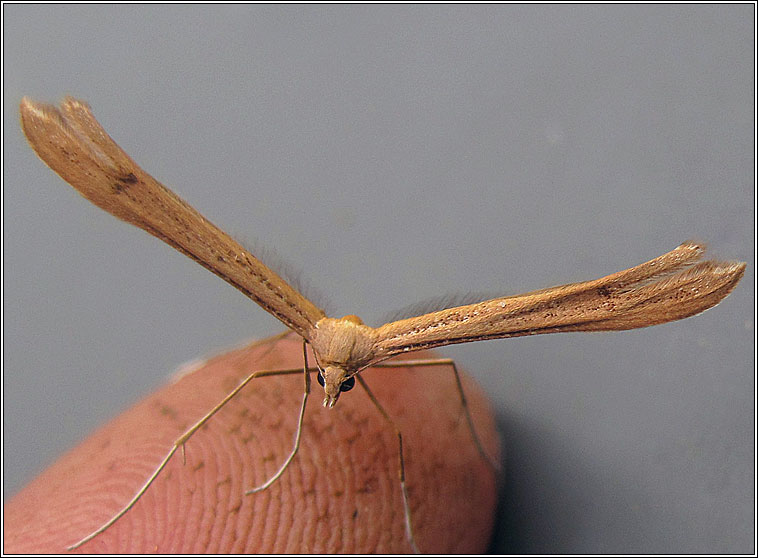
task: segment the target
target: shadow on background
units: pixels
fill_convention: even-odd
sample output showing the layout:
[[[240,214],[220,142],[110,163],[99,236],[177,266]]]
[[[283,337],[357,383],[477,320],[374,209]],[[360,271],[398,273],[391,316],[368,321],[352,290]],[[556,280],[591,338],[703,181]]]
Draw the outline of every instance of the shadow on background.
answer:
[[[548,427],[500,414],[497,419],[505,456],[505,469],[500,483],[496,521],[489,552],[497,554],[568,553],[643,553],[657,547],[666,552],[678,544],[669,537],[672,530],[687,533],[686,516],[677,513],[675,504],[669,507],[656,504],[645,490],[637,486],[627,471],[598,463],[580,449],[572,447]]]

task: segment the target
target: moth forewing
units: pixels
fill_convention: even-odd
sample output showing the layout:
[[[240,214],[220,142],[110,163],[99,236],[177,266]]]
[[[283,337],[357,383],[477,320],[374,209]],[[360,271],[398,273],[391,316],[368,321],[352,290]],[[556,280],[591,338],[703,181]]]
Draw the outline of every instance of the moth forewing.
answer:
[[[297,291],[227,234],[222,231],[183,200],[144,171],[113,141],[95,119],[86,103],[70,98],[64,100],[60,109],[23,98],[20,108],[22,127],[32,147],[42,160],[88,200],[117,217],[150,233],[196,261],[238,289],[303,337],[309,340],[313,326],[325,313]]]
[[[733,289],[744,273],[745,263],[711,261],[695,263],[704,251],[704,246],[688,241],[670,252],[643,264],[596,280],[559,286],[521,295],[496,299],[440,311],[383,325],[377,329],[377,355],[384,357],[409,351],[480,340],[559,332],[617,330],[645,327],[695,315],[717,304]]]

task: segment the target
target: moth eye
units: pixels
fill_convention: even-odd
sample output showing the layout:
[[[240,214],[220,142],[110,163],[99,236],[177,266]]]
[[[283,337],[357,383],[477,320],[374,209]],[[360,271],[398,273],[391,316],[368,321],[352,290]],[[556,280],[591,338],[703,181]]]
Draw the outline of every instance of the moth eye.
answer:
[[[320,370],[317,375],[317,380],[319,384],[323,387],[325,386],[325,380]]]
[[[341,392],[345,392],[350,390],[354,387],[355,383],[355,378],[356,377],[352,376],[351,377],[345,380],[340,386],[340,390]]]

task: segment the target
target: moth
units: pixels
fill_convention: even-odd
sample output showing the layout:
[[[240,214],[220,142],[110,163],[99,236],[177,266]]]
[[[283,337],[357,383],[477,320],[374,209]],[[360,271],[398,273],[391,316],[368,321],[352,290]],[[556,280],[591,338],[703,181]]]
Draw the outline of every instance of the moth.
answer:
[[[606,277],[445,309],[371,328],[353,314],[339,318],[330,317],[237,242],[143,170],[106,134],[85,102],[67,97],[58,108],[23,98],[20,107],[22,129],[37,155],[85,198],[111,214],[152,234],[222,278],[279,320],[303,339],[305,388],[293,450],[274,476],[248,493],[263,491],[281,476],[297,452],[312,371],[324,391],[324,407],[334,407],[342,394],[360,383],[389,424],[394,425],[359,374],[368,367],[397,365],[386,361],[396,355],[458,343],[559,332],[623,330],[650,326],[693,316],[717,304],[731,292],[744,274],[745,262],[701,261],[705,247],[695,242],[685,242],[673,250],[647,262]],[[130,502],[105,524],[69,548],[78,547],[108,529],[138,501],[178,449],[231,398],[256,377],[293,371],[254,372],[177,440],[171,450]],[[403,466],[402,439],[398,430],[399,468],[408,540],[416,551]],[[468,427],[480,453],[496,469],[497,465],[485,453],[473,427],[455,364],[446,360],[453,367]],[[306,345],[310,345],[316,368],[309,366]]]

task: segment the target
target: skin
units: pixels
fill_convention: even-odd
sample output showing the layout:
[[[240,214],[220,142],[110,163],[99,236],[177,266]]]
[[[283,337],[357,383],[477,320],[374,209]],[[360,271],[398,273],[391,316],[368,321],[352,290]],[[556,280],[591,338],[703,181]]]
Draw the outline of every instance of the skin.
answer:
[[[360,387],[342,395],[335,409],[323,409],[317,397],[309,399],[300,451],[284,475],[266,491],[245,497],[244,492],[267,479],[278,468],[291,449],[303,386],[302,374],[255,379],[186,444],[186,466],[179,451],[140,501],[111,528],[74,552],[87,553],[410,553],[406,533],[398,473],[397,438]],[[253,370],[302,367],[302,343],[293,335],[277,341],[268,340],[212,358],[155,392],[101,428],[29,484],[5,505],[5,551],[9,553],[58,553],[104,522],[129,500],[181,433]],[[415,537],[421,553],[482,553],[488,546],[496,504],[496,477],[475,448],[463,417],[450,366],[416,368],[370,369],[361,374],[404,435],[407,479]],[[473,419],[487,453],[498,456],[498,442],[492,414],[481,390],[464,375],[463,380]],[[415,352],[413,358],[429,358],[435,355]],[[314,374],[311,391],[318,397]]]

